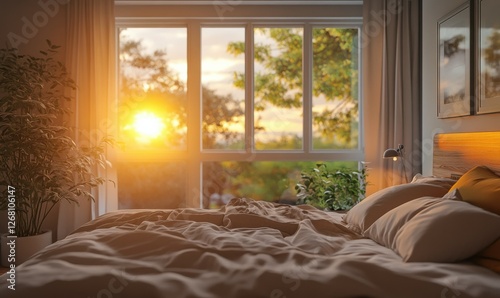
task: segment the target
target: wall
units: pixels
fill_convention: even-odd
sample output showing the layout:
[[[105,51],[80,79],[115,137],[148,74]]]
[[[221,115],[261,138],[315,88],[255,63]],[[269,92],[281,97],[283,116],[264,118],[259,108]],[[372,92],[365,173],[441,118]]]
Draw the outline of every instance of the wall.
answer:
[[[423,174],[428,175],[432,174],[432,142],[434,134],[442,132],[450,132],[491,131],[500,130],[500,113],[494,114],[480,115],[443,119],[438,119],[437,116],[437,22],[440,18],[466,2],[462,0],[423,0],[422,39],[423,40],[422,49],[423,54],[422,61],[422,86],[423,114],[422,119],[423,125],[422,129],[423,145]]]
[[[150,17],[163,18],[167,17],[174,18],[182,17],[181,19],[185,18],[198,17],[212,18],[214,22],[221,21],[227,21],[228,18],[250,18],[257,15],[260,18],[266,18],[278,19],[284,17],[299,18],[304,17],[327,18],[336,17],[350,19],[362,16],[362,6],[357,3],[346,5],[287,5],[285,10],[283,6],[271,5],[244,5],[240,2],[234,1],[235,4],[224,4],[224,1],[214,2],[209,5],[177,5],[173,6],[167,5],[125,5],[126,1],[119,1],[116,6],[115,13],[117,17]]]
[[[48,49],[46,41],[48,38],[53,44],[62,46],[61,51],[54,57],[64,63],[65,59],[66,27],[66,4],[67,0],[11,0],[0,2],[0,47],[17,47],[21,53],[28,54],[37,55],[40,50]],[[44,229],[51,229],[53,232],[53,239],[57,240],[57,208],[54,208],[44,225]]]
[[[39,50],[46,49],[46,39],[50,39],[53,44],[64,46],[66,39],[66,4],[67,0],[20,0],[16,1],[10,0],[0,2],[0,46],[17,47],[22,53],[29,54],[36,54]],[[63,61],[65,56],[63,47],[57,58]]]

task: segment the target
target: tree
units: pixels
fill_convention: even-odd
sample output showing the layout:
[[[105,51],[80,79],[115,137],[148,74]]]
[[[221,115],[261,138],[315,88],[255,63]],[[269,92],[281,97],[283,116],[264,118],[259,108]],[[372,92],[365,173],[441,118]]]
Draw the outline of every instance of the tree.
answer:
[[[320,131],[323,137],[329,138],[333,133],[343,143],[350,143],[357,134],[353,129],[357,127],[352,125],[358,119],[358,56],[355,42],[358,34],[357,29],[329,28],[318,28],[313,30],[313,95],[317,97],[323,97],[330,103],[328,107],[313,113],[315,127]],[[276,49],[269,44],[259,43],[254,46],[254,60],[264,66],[264,70],[255,74],[255,110],[263,110],[269,105],[281,108],[300,108],[302,104],[303,93],[302,70],[302,48],[303,40],[301,30],[290,28],[276,28],[256,30],[274,40]],[[244,53],[245,46],[243,42],[233,42],[228,45],[228,51],[236,56]],[[234,85],[238,87],[244,87],[244,75],[240,73],[235,73]],[[289,90],[297,90],[297,92],[289,92]]]
[[[486,66],[484,71],[485,79],[485,86],[486,98],[494,97],[500,95],[500,34],[500,29],[493,29],[491,33],[488,38],[489,45],[483,50],[484,58]]]
[[[203,135],[202,139],[204,148],[215,149],[223,149],[231,146],[231,144],[240,140],[240,134],[234,131],[229,130],[228,126],[239,123],[238,118],[244,115],[244,111],[237,100],[236,100],[229,94],[225,96],[217,95],[214,90],[212,90],[202,85],[203,115],[202,123],[203,129]],[[220,144],[219,137],[224,140],[223,144]]]

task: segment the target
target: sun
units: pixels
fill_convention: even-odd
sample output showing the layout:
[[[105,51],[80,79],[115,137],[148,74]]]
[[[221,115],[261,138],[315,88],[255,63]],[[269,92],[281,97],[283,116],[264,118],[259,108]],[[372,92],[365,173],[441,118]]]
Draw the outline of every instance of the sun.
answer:
[[[130,129],[134,131],[136,135],[136,139],[140,142],[147,143],[159,137],[162,133],[165,128],[165,125],[162,119],[151,112],[146,111],[142,111],[137,113],[134,117],[133,123],[131,125],[127,125],[126,129]]]

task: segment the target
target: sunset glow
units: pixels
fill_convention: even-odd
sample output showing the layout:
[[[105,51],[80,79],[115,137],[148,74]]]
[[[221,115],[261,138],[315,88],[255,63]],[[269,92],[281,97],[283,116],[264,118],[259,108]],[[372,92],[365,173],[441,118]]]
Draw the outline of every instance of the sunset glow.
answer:
[[[162,133],[165,127],[163,120],[151,112],[144,111],[136,114],[134,120],[132,124],[127,126],[126,129],[131,129],[137,134],[136,140],[143,143],[147,143],[154,139],[158,138]]]

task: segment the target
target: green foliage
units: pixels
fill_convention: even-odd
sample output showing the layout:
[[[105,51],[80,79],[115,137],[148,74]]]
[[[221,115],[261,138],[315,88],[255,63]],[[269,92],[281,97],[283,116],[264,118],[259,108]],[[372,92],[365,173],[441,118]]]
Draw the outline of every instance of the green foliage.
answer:
[[[16,49],[0,49],[0,185],[2,192],[0,200],[0,209],[8,209],[7,186],[15,187],[15,206],[16,224],[15,231],[17,236],[39,235],[42,224],[52,209],[61,201],[65,200],[71,203],[77,203],[80,198],[93,199],[90,189],[103,183],[104,179],[95,174],[96,166],[104,167],[109,163],[104,156],[105,144],[112,142],[106,138],[101,144],[79,148],[69,136],[70,130],[62,121],[63,116],[70,112],[64,105],[64,101],[70,101],[70,97],[64,95],[67,89],[74,89],[75,85],[68,75],[63,65],[51,57],[59,48],[48,41],[48,51],[40,51],[41,57],[19,54]]]
[[[299,203],[309,204],[321,209],[332,210],[344,210],[349,209],[363,199],[366,191],[366,169],[363,168],[359,171],[354,171],[345,168],[329,171],[326,165],[319,163],[310,172],[301,172],[301,182],[295,186]]]
[[[246,197],[258,200],[271,201],[277,202],[281,199],[288,199],[293,200],[295,194],[293,191],[293,184],[298,181],[300,170],[297,169],[303,168],[303,162],[224,162],[222,165],[228,180],[228,185],[224,188],[235,196]]]
[[[205,172],[205,177],[212,177],[216,185],[213,184],[209,193],[230,194],[237,197],[244,197],[273,202],[280,202],[295,203],[297,199],[295,187],[300,180],[302,171],[315,167],[316,163],[309,161],[270,161],[248,162],[231,162],[227,161],[221,163],[204,163],[204,168],[208,164],[210,169],[218,169],[217,171]],[[357,162],[346,161],[344,162],[324,162],[330,167],[350,169],[357,168]]]

